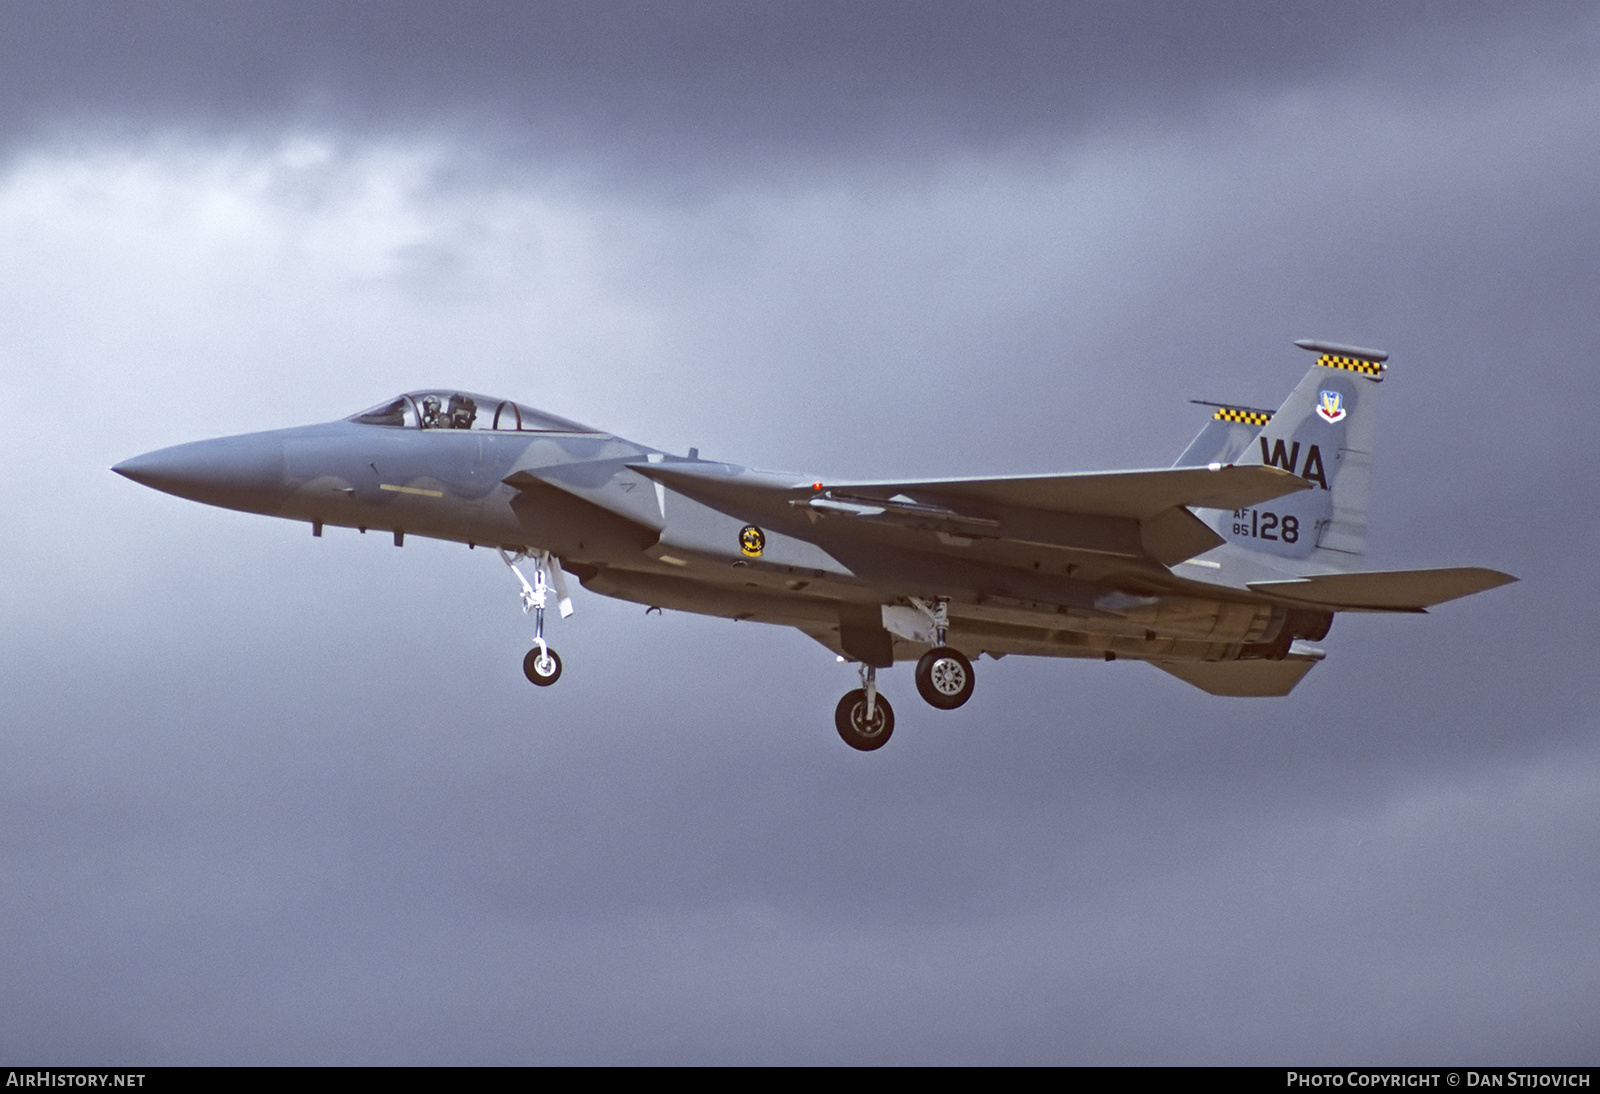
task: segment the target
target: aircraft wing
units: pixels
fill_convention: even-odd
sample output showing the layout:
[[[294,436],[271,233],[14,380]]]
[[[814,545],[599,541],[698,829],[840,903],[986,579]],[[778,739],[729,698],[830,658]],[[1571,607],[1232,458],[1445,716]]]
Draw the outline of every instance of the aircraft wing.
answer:
[[[832,493],[886,499],[897,495],[1055,512],[1146,519],[1177,506],[1237,510],[1310,487],[1308,482],[1275,466],[1227,466],[1215,468],[1202,467],[1112,472],[827,484]]]
[[[1431,606],[1516,581],[1515,577],[1495,570],[1479,567],[1385,571],[1364,571],[1318,575],[1289,580],[1253,582],[1248,587],[1255,591],[1336,610],[1396,612],[1422,612]]]
[[[836,483],[798,482],[787,476],[718,464],[667,462],[629,464],[632,470],[706,504],[748,517],[802,509],[815,519],[848,518],[957,536],[1009,540],[1131,558],[1149,557],[1169,566],[1224,542],[1186,508],[1238,509],[1308,488],[1309,482],[1279,468],[1268,466],[1220,466],[1099,473]]]
[[[1112,472],[818,484],[793,481],[796,477],[762,473],[744,473],[723,464],[633,463],[631,469],[692,496],[711,495],[727,501],[746,500],[758,506],[783,494],[784,500],[801,499],[813,494],[887,501],[900,497],[1071,513],[1144,519],[1179,506],[1221,509],[1243,508],[1309,488],[1309,482],[1279,468],[1265,465],[1182,468]]]

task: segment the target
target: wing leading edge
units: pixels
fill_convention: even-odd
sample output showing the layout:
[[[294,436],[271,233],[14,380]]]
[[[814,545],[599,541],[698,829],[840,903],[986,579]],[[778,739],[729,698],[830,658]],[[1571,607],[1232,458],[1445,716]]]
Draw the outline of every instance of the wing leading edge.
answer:
[[[1111,472],[828,484],[827,491],[885,499],[900,495],[982,505],[1013,507],[1065,513],[1147,519],[1175,507],[1241,508],[1310,488],[1308,481],[1275,467],[1221,466]]]

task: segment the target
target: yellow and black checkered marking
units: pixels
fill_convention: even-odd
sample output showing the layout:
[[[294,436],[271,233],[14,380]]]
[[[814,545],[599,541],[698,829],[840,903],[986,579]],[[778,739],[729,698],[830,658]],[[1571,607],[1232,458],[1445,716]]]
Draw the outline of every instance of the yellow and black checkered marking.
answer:
[[[1325,354],[1318,358],[1317,364],[1321,366],[1347,370],[1373,376],[1381,376],[1387,367],[1384,363],[1355,358]]]
[[[1214,420],[1243,423],[1256,426],[1265,426],[1272,416],[1271,413],[1256,411],[1242,408],[1220,407],[1214,414]]]

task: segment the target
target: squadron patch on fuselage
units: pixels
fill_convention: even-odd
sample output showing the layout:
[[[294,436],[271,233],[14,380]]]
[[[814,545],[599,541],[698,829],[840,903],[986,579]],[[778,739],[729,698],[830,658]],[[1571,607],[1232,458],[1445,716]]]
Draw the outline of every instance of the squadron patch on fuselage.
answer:
[[[741,552],[747,557],[756,558],[762,555],[765,544],[765,536],[761,529],[754,525],[745,525],[739,533],[739,544]]]
[[[1319,403],[1316,408],[1316,414],[1330,424],[1340,422],[1348,413],[1342,404],[1342,396],[1340,392],[1329,390],[1320,390],[1319,395]]]

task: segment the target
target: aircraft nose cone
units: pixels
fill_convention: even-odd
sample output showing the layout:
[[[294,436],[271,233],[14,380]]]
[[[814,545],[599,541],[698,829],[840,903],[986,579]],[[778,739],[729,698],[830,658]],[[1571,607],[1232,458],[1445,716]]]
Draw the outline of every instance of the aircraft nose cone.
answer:
[[[253,512],[272,512],[286,495],[282,439],[274,434],[252,434],[173,446],[131,458],[114,466],[111,470],[142,485],[202,503]]]
[[[172,479],[169,461],[163,457],[172,450],[168,449],[137,456],[114,465],[110,470],[143,485],[161,489],[161,483]]]

